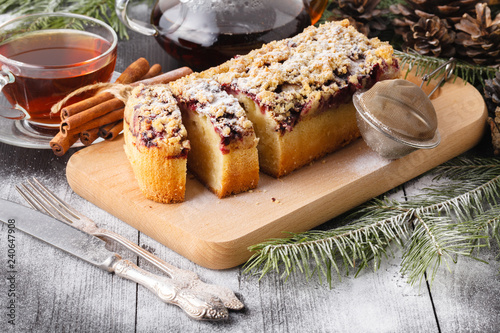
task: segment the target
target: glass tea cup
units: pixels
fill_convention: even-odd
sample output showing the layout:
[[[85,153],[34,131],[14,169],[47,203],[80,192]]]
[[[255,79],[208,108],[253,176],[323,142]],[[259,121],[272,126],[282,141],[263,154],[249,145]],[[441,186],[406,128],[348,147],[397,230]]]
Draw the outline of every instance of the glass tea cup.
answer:
[[[0,110],[0,115],[13,119],[21,119],[23,132],[37,134],[59,127],[60,115],[50,112],[51,107],[71,92],[78,88],[100,82],[106,82],[111,79],[116,63],[118,38],[114,30],[104,22],[82,15],[67,13],[46,13],[26,15],[13,19],[0,25],[0,88],[12,108],[4,107]]]

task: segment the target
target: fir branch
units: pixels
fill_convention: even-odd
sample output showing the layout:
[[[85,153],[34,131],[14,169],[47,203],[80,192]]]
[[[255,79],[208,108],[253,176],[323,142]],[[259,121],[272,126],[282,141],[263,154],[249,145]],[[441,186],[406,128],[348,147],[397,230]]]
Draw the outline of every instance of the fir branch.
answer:
[[[476,232],[477,234],[481,233],[487,235],[492,235],[493,241],[494,239],[499,247],[500,245],[500,205],[493,207],[489,210],[475,219],[476,226],[473,227],[470,232]],[[491,246],[489,240],[489,238],[485,238],[485,245],[489,247]],[[478,240],[478,246],[482,245]]]
[[[250,247],[249,250],[256,252],[246,265],[247,272],[259,269],[261,277],[273,270],[281,273],[280,263],[285,265],[281,277],[287,277],[297,268],[308,277],[312,276],[312,273],[317,272],[320,279],[322,275],[326,277],[329,284],[331,284],[332,267],[340,278],[342,265],[346,270],[357,267],[361,269],[367,267],[370,261],[374,260],[374,269],[378,268],[379,263],[386,255],[386,248],[392,241],[402,245],[409,234],[408,215],[412,215],[412,211],[399,211],[399,213],[381,220],[373,219],[369,216],[355,223],[327,231],[313,231],[297,234],[292,234],[292,238],[274,239]]]
[[[59,11],[71,12],[88,16],[107,22],[117,33],[120,38],[128,38],[128,34],[126,28],[119,19],[115,11],[115,0],[90,0],[86,1],[74,0],[39,0],[35,1],[23,0],[0,0],[0,13],[4,14],[19,15],[23,15],[35,13],[47,13]]]
[[[499,201],[500,181],[500,159],[456,159],[433,170],[436,181],[446,177],[447,182],[442,182],[431,188],[424,189],[425,195],[411,197],[407,202],[400,202],[382,197],[373,199],[344,219],[355,218],[346,225],[326,231],[316,230],[294,234],[290,238],[274,239],[249,247],[254,253],[245,265],[245,272],[253,272],[262,276],[274,271],[286,278],[297,270],[309,277],[316,273],[321,280],[324,276],[331,286],[333,271],[341,278],[343,268],[348,275],[350,269],[355,268],[359,271],[367,267],[372,261],[375,271],[386,255],[391,244],[396,243],[404,249],[400,271],[407,276],[409,284],[414,284],[424,279],[424,273],[428,272],[431,282],[443,263],[450,269],[450,262],[456,262],[458,256],[472,256],[473,250],[490,245],[490,239],[494,239],[500,246],[500,205]]]
[[[127,30],[123,23],[120,20],[115,10],[115,0],[95,0],[87,2],[84,2],[76,0],[71,5],[69,8],[70,11],[75,13],[89,16],[106,22],[116,31],[120,38],[128,38]]]
[[[414,284],[421,281],[425,277],[425,273],[429,273],[430,277],[429,281],[433,281],[436,274],[443,262],[450,271],[449,261],[455,262],[458,255],[466,256],[470,254],[472,248],[479,246],[476,240],[485,238],[485,235],[478,233],[471,234],[468,232],[469,228],[469,223],[453,223],[450,216],[438,216],[429,213],[420,215],[416,213],[415,227],[412,233],[411,240],[407,246],[402,258],[401,269],[402,274],[406,275],[409,283]]]
[[[500,159],[484,158],[458,158],[442,164],[434,169],[437,173],[435,180],[444,177],[457,181],[464,180],[468,180],[472,179],[480,181],[486,181],[500,174]]]
[[[470,159],[459,158],[437,167],[432,171],[436,173],[434,180],[437,181],[446,178],[448,182],[437,183],[431,188],[424,188],[425,195],[416,196],[410,199],[416,205],[427,206],[438,212],[444,211],[448,214],[455,214],[465,219],[471,219],[471,214],[484,213],[486,209],[500,204],[500,160],[496,159],[482,159],[480,158]]]
[[[399,58],[401,62],[401,67],[408,65],[407,75],[414,67],[416,71],[415,76],[421,76],[432,71],[447,61],[449,59],[445,59],[421,55],[416,52],[403,52],[398,50],[394,50],[395,56]],[[484,79],[492,79],[500,70],[500,68],[496,67],[474,65],[458,60],[457,60],[454,74],[470,84],[474,85],[479,81],[481,85],[484,85]],[[442,75],[441,73],[437,73],[436,76]]]

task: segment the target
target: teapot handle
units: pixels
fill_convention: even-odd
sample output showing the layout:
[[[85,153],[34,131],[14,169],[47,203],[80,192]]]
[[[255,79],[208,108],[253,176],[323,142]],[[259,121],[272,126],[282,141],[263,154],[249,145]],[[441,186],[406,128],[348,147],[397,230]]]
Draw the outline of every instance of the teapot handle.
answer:
[[[157,35],[157,31],[154,26],[148,23],[129,18],[127,14],[127,7],[130,0],[116,0],[115,3],[116,12],[118,16],[125,26],[134,31],[148,36],[153,36]]]

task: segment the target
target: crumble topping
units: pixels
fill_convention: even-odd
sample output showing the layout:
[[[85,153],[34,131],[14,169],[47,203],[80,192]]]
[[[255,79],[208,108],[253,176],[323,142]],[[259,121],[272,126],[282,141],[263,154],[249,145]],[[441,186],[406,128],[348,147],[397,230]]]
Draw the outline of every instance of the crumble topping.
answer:
[[[175,99],[169,90],[167,85],[157,85],[149,86],[141,85],[133,89],[131,96],[141,102],[134,105],[130,122],[130,129],[133,135],[139,138],[147,147],[160,145],[162,143],[173,145],[181,143],[183,149],[189,149],[189,141],[187,141],[187,132],[182,123],[181,113],[178,107]]]
[[[193,109],[198,113],[206,116],[210,121],[219,135],[227,140],[226,144],[229,144],[229,139],[234,138],[239,138],[253,133],[253,126],[250,120],[246,117],[246,113],[239,103],[237,99],[222,89],[219,83],[211,79],[197,78],[195,74],[173,82],[169,85],[179,102]]]
[[[398,67],[397,62],[392,56],[393,50],[389,43],[382,42],[377,38],[369,39],[349,24],[348,19],[343,21],[326,23],[318,27],[311,26],[295,37],[269,43],[247,55],[237,57],[217,67],[206,70],[202,75],[206,77],[212,77],[220,83],[228,90],[244,93],[251,96],[264,110],[270,110],[277,122],[285,122],[286,127],[293,126],[294,121],[322,103],[344,103],[355,90],[374,84],[380,74],[386,71],[396,75]],[[330,100],[343,89],[352,91],[342,94],[340,102]]]

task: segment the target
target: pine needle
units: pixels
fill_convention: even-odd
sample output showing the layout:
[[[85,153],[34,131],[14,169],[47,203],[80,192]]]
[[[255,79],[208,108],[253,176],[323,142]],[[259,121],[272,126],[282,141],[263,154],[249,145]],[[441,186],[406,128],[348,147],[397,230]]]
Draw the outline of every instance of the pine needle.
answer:
[[[85,1],[77,0],[39,0],[35,1],[23,0],[0,0],[0,13],[4,14],[8,13],[15,16],[36,13],[47,13],[59,11],[67,12],[71,12],[88,16],[101,20],[109,24],[117,33],[120,39],[128,39],[127,28],[123,25],[115,11],[115,0],[89,0]]]
[[[401,62],[401,68],[408,64],[408,68],[406,75],[413,69],[416,69],[415,76],[421,76],[431,72],[438,67],[448,61],[448,59],[439,58],[421,55],[414,51],[412,52],[403,52],[398,50],[394,50],[395,56],[399,58]],[[457,60],[454,74],[472,85],[476,85],[478,80],[484,87],[484,79],[492,79],[500,70],[498,67],[473,65],[459,60]],[[433,77],[438,77],[443,73],[438,73]]]
[[[382,260],[387,257],[392,244],[398,244],[403,250],[401,270],[410,284],[420,283],[425,278],[432,281],[443,264],[451,271],[451,264],[456,262],[459,256],[472,256],[473,251],[489,245],[492,239],[500,246],[500,159],[464,159],[457,158],[432,170],[436,182],[432,187],[423,189],[424,194],[412,197],[402,202],[388,199],[384,196],[371,200],[343,218],[351,222],[330,230],[313,230],[302,233],[291,233],[289,238],[272,239],[248,248],[254,253],[245,265],[245,272],[257,274],[261,277],[273,271],[281,275],[285,279],[296,270],[309,278],[316,274],[321,282],[324,277],[331,287],[332,276],[335,272],[339,278],[354,268],[358,273],[372,264],[374,270],[378,269]]]

